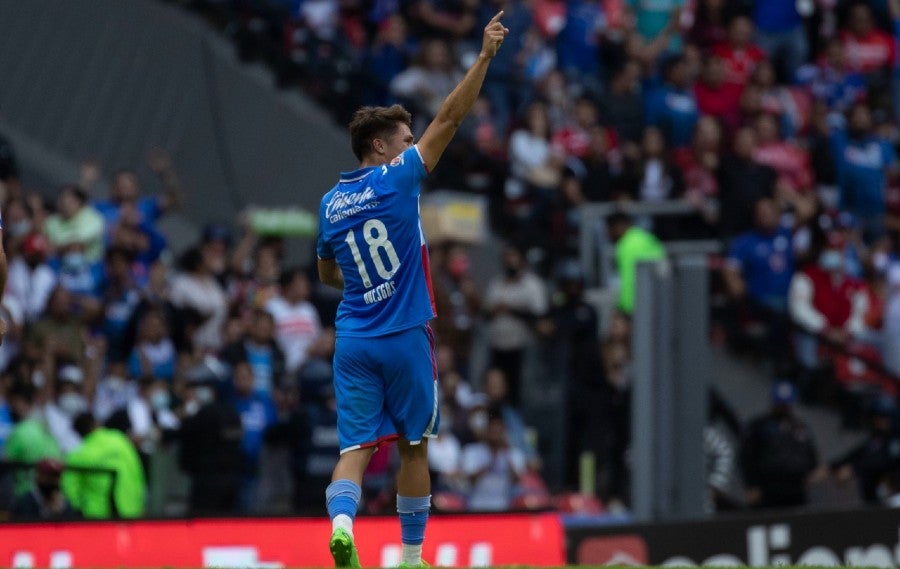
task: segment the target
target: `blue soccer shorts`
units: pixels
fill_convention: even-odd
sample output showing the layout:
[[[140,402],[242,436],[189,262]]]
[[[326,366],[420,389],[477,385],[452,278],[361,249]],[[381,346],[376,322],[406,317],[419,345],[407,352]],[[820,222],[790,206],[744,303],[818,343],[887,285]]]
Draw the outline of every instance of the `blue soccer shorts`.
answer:
[[[422,438],[436,436],[439,424],[437,371],[435,362],[433,332],[426,323],[400,332],[384,336],[363,338],[339,336],[336,340],[334,360],[334,383],[338,414],[338,431],[341,453],[382,444],[403,437],[413,444],[421,442]]]

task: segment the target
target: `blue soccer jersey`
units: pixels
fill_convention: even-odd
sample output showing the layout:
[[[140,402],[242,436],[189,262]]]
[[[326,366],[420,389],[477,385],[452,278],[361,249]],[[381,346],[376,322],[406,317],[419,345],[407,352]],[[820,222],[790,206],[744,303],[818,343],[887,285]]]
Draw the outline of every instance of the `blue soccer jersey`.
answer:
[[[420,325],[435,317],[427,248],[419,214],[420,183],[427,173],[423,159],[414,145],[388,164],[364,168],[342,174],[339,183],[323,197],[320,207],[317,252],[319,259],[335,259],[341,270],[344,281],[343,299],[336,315],[336,332],[338,336],[359,337],[387,335]]]

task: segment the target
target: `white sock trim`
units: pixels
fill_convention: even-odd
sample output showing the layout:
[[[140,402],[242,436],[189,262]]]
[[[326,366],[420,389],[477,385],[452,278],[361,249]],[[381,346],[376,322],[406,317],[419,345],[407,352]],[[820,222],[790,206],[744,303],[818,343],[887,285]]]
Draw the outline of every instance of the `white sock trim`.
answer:
[[[412,567],[418,567],[421,563],[422,544],[412,545],[414,544],[403,544],[402,545],[402,561]]]
[[[346,530],[352,537],[353,533],[353,521],[348,515],[344,514],[338,514],[332,521],[333,531],[340,528]]]

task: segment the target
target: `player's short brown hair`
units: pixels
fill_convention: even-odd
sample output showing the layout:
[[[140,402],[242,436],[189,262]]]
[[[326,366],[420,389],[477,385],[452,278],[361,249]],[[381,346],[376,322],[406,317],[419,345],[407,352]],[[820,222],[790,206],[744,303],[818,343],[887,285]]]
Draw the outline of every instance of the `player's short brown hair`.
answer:
[[[401,123],[411,126],[411,114],[399,104],[395,104],[389,107],[364,106],[355,112],[349,126],[351,137],[352,150],[357,159],[361,161],[373,150],[372,143],[375,138],[384,138],[393,134]]]

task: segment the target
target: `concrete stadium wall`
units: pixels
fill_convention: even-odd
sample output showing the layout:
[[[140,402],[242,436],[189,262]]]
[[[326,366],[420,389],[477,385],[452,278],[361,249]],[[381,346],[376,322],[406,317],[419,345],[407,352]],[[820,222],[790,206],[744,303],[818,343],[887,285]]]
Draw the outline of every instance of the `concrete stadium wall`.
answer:
[[[117,168],[143,164],[149,149],[157,145],[169,150],[188,194],[183,215],[195,224],[211,220],[229,221],[246,205],[317,207],[319,196],[333,184],[339,170],[354,165],[346,135],[320,109],[299,94],[274,90],[268,71],[238,63],[230,45],[193,15],[151,0],[0,0],[0,132],[14,143],[26,183],[51,187],[77,178],[77,161],[87,156],[98,157],[107,175]]]

